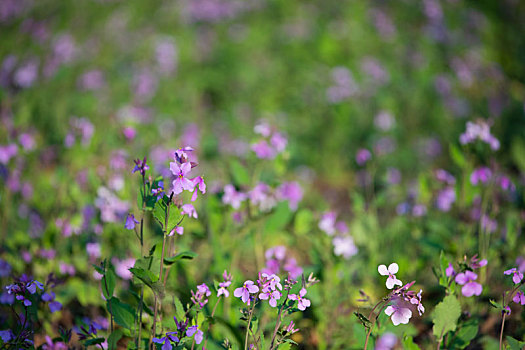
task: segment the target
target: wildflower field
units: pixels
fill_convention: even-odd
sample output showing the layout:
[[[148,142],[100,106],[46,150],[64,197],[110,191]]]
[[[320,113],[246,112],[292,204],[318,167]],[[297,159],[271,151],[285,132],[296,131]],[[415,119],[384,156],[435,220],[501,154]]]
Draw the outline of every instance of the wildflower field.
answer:
[[[525,2],[517,0],[320,0],[74,0],[0,0],[0,349],[267,349],[523,349],[525,345],[525,64]]]

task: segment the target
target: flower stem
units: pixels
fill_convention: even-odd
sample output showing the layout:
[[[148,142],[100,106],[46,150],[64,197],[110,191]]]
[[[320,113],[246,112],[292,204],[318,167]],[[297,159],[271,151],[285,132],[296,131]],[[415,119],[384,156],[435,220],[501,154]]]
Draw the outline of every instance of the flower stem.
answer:
[[[288,288],[286,296],[284,299],[284,300],[279,309],[278,318],[277,316],[276,326],[275,326],[271,341],[270,350],[273,350],[274,348],[275,341],[279,327],[280,327],[281,323],[282,312],[285,306],[285,304],[288,299],[288,296],[290,291]]]
[[[205,341],[203,347],[203,349],[206,349],[208,339],[210,332],[211,334],[211,329],[213,324],[211,322],[207,332]],[[211,318],[213,318],[215,314],[217,307],[219,303],[222,298],[222,295],[220,295],[216,302],[211,314]]]
[[[245,343],[244,350],[247,350],[248,348],[248,340],[250,328],[250,326],[253,315],[256,302],[256,300],[254,300],[253,303],[253,305],[250,311],[250,314],[247,326],[245,337]]]
[[[364,350],[366,350],[368,345],[370,335],[376,322],[378,317],[385,305],[383,305],[383,306],[379,312],[374,319],[367,333],[364,348]],[[385,300],[381,300],[381,301],[377,303],[371,311],[368,318],[369,319],[369,321],[373,314],[376,309],[380,305],[384,303],[386,304]]]

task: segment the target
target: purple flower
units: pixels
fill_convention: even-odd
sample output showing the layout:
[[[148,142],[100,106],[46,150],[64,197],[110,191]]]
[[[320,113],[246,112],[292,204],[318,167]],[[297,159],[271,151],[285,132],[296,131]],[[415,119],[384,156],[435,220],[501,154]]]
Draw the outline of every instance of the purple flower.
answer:
[[[241,192],[237,192],[234,186],[230,184],[229,184],[224,187],[224,194],[222,198],[222,203],[231,205],[233,209],[239,209],[241,205],[242,201],[246,200],[246,194],[245,194]]]
[[[0,146],[0,163],[4,165],[8,163],[11,158],[15,156],[18,152],[18,146],[15,144],[11,144],[4,146]]]
[[[202,194],[205,194],[206,192],[206,185],[204,182],[203,178],[201,176],[197,176],[199,177],[195,177],[193,180],[192,179],[194,188],[198,188],[199,189],[194,191],[192,196],[191,201],[195,201],[197,198],[197,194],[199,190]]]
[[[139,221],[135,219],[134,215],[129,213],[126,219],[124,227],[129,230],[133,230],[135,227],[135,225],[139,223]]]
[[[272,136],[270,140],[271,145],[273,146],[275,150],[279,153],[283,152],[285,149],[287,144],[287,140],[285,136],[278,132],[275,132]]]
[[[200,330],[199,330],[197,325],[194,325],[189,327],[186,333],[186,336],[190,337],[194,336],[194,337],[196,344],[200,344],[202,342],[203,338],[203,332]]]
[[[484,184],[488,183],[490,180],[492,176],[492,174],[491,170],[487,167],[481,167],[476,169],[472,172],[472,173],[470,177],[470,181],[473,185]]]
[[[392,322],[396,326],[400,324],[408,324],[409,321],[412,316],[412,311],[408,308],[401,307],[394,305],[389,305],[385,310],[385,314],[386,314],[391,317]]]
[[[185,190],[192,192],[194,189],[194,185],[192,181],[185,176],[191,171],[191,164],[188,162],[181,164],[180,166],[174,162],[170,162],[170,169],[173,174],[177,178],[173,182],[173,191],[176,196],[181,193]]]
[[[332,242],[334,247],[334,254],[337,256],[342,256],[346,259],[348,259],[356,254],[357,254],[358,250],[354,243],[354,239],[350,236],[346,236],[342,237],[338,236],[333,238]]]
[[[211,294],[211,292],[208,286],[204,283],[202,284],[197,286],[197,292],[191,291],[192,296],[191,298],[192,302],[196,305],[198,305],[202,308],[208,302],[208,298]]]
[[[278,189],[277,188],[278,195],[281,200],[288,200],[289,204],[289,208],[292,210],[296,210],[298,206],[298,203],[302,200],[303,196],[303,191],[299,183],[295,182],[286,182],[280,185]]]
[[[509,190],[514,191],[516,188],[514,184],[507,176],[503,175],[499,178],[499,184],[502,190],[506,191]]]
[[[254,151],[257,157],[261,159],[271,159],[275,158],[276,154],[275,150],[264,140],[261,140],[251,146],[252,151]]]
[[[115,258],[111,260],[115,267],[115,273],[120,277],[123,279],[127,280],[131,280],[133,276],[132,277],[132,273],[128,270],[131,268],[135,265],[135,260],[134,258],[130,258],[122,260],[119,260]]]
[[[299,329],[295,329],[295,325],[293,319],[287,327],[286,325],[284,330],[287,335],[290,335],[295,333],[299,331]]]
[[[158,201],[163,198],[165,192],[164,191],[164,185],[163,181],[159,181],[157,184],[157,188],[152,188],[151,193],[156,196],[156,200]]]
[[[149,170],[149,167],[146,162],[146,158],[145,156],[143,160],[138,159],[134,160],[135,166],[132,171],[132,173],[136,173],[134,172],[139,171],[142,176],[144,176],[146,171]]]
[[[184,228],[181,226],[176,226],[168,235],[169,237],[170,235],[170,237],[174,235],[174,233],[177,233],[179,235],[183,235],[184,231]]]
[[[451,209],[452,205],[456,200],[456,195],[455,191],[453,187],[446,187],[445,189],[441,190],[438,194],[436,203],[437,207],[440,211],[447,212]]]
[[[231,285],[231,281],[224,281],[219,283],[219,287],[217,291],[217,297],[224,295],[226,298],[229,297],[229,291],[226,289]]]
[[[372,156],[370,151],[366,149],[359,149],[356,154],[356,160],[357,164],[361,166],[363,165],[371,159],[371,155]]]
[[[525,305],[525,296],[524,292],[520,291],[518,291],[513,298],[513,301],[518,304]]]
[[[464,145],[471,143],[478,139],[486,143],[490,146],[492,150],[497,151],[500,147],[500,143],[490,132],[490,126],[484,120],[479,120],[475,123],[471,122],[467,122],[466,129],[465,133],[460,135],[460,143]]]
[[[455,270],[454,269],[452,263],[449,263],[449,264],[445,271],[447,277],[450,277],[454,275],[455,274]]]
[[[264,300],[268,300],[269,298],[269,302],[270,306],[275,307],[277,306],[277,302],[280,298],[281,297],[281,293],[280,292],[276,290],[272,291],[273,290],[266,290],[268,291],[263,291],[263,292],[259,294],[259,299]]]
[[[398,341],[396,335],[390,332],[385,332],[385,333],[381,335],[377,341],[376,345],[374,349],[375,350],[390,350],[394,349]]]
[[[325,212],[321,217],[318,227],[328,235],[332,235],[336,232],[335,226],[337,215],[335,212]]]
[[[299,293],[300,294],[290,294],[287,299],[293,300],[297,300],[298,302],[298,309],[302,311],[303,311],[308,307],[312,304],[311,303],[309,299],[304,298],[307,292],[305,288],[302,288]]]
[[[417,305],[417,309],[420,316],[425,312],[425,309],[421,302],[422,300],[422,290],[421,290],[416,294],[418,295],[414,296],[410,299],[410,303],[414,305]]]
[[[236,289],[235,288],[234,295],[236,297],[240,297],[243,302],[245,303],[249,300],[250,296],[250,294],[256,293],[259,291],[259,287],[255,285],[253,281],[249,280],[248,280],[244,282],[243,286]]]
[[[462,294],[466,297],[470,297],[474,295],[480,296],[482,290],[482,285],[474,281],[477,279],[478,275],[468,269],[467,271],[458,274],[455,278],[455,282],[461,285],[463,285],[462,290]]]
[[[384,276],[388,276],[386,283],[386,287],[391,290],[396,285],[402,286],[402,282],[394,275],[398,272],[399,268],[397,263],[391,263],[387,269],[386,265],[380,265],[378,266],[378,270],[379,274]]]
[[[171,342],[175,342],[177,343],[181,340],[176,336],[177,332],[167,332],[165,337],[159,338],[154,338],[153,337],[152,342],[159,344],[163,344],[164,345],[160,348],[163,350],[171,350],[172,346]]]
[[[512,279],[515,284],[520,284],[523,279],[523,273],[519,271],[515,268],[514,268],[504,271],[504,274],[507,275],[512,275]]]
[[[182,209],[181,212],[182,215],[188,215],[189,217],[198,218],[197,212],[192,204],[185,204],[180,208]]]
[[[269,137],[271,133],[271,128],[269,124],[265,121],[259,121],[255,126],[254,128],[254,132],[263,136],[264,137]]]

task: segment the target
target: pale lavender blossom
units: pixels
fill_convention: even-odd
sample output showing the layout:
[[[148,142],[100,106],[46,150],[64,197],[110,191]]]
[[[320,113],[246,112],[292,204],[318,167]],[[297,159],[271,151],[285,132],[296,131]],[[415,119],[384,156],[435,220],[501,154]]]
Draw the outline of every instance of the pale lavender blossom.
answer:
[[[352,237],[350,236],[335,236],[332,241],[334,248],[334,254],[337,256],[341,256],[345,259],[348,259],[357,254],[358,250],[356,246]]]
[[[480,140],[486,143],[490,146],[492,150],[497,151],[500,147],[500,143],[490,132],[490,127],[488,123],[482,120],[479,120],[474,123],[472,122],[467,122],[466,127],[466,131],[460,135],[460,143],[464,145],[467,144],[472,143],[476,140]]]
[[[170,169],[173,174],[176,178],[173,182],[173,192],[176,196],[184,191],[182,190],[186,190],[192,193],[194,189],[194,185],[191,180],[187,178],[187,176],[191,170],[191,165],[189,162],[181,164],[180,166],[174,162],[170,162]]]
[[[329,211],[331,212],[327,212],[322,215],[318,225],[320,229],[326,233],[326,234],[331,236],[332,234],[333,236],[336,231],[335,226],[337,215],[335,212]]]
[[[482,184],[486,184],[491,180],[492,176],[492,171],[487,167],[479,167],[472,172],[470,178],[470,182],[474,185]]]
[[[258,158],[263,159],[271,159],[275,158],[276,154],[276,152],[274,148],[270,146],[266,140],[260,140],[260,141],[254,144],[252,144],[251,148],[255,153]]]
[[[298,302],[298,309],[302,311],[306,310],[305,309],[311,305],[311,303],[309,299],[303,297],[307,294],[307,290],[304,288],[302,288],[299,293],[300,294],[290,294],[287,299],[299,301]]]
[[[282,134],[278,132],[276,132],[271,136],[270,140],[270,144],[273,146],[277,153],[280,153],[284,151],[286,147],[287,143],[287,138]]]
[[[157,42],[155,49],[155,53],[156,59],[160,72],[164,74],[169,74],[173,73],[176,69],[178,58],[178,53],[177,48],[174,41],[170,38],[163,38]]]
[[[456,200],[456,195],[455,191],[453,187],[447,187],[442,190],[438,192],[438,194],[436,204],[437,207],[440,211],[447,212],[451,209],[452,205]]]
[[[357,164],[361,166],[365,164],[371,159],[372,155],[370,151],[366,149],[362,148],[363,149],[359,149],[356,154],[356,160]]]
[[[482,291],[482,285],[474,281],[478,278],[477,274],[469,270],[466,271],[457,274],[455,278],[455,282],[461,285],[463,285],[462,290],[462,294],[467,297],[470,297],[474,295],[479,296]]]
[[[259,287],[255,285],[253,281],[249,280],[248,280],[244,282],[243,286],[236,289],[235,288],[234,295],[236,297],[240,297],[241,299],[244,303],[248,302],[249,298],[250,298],[250,294],[253,294],[259,292]]]
[[[195,208],[192,204],[183,204],[181,208],[181,214],[184,215],[188,215],[188,217],[197,218],[199,217]]]
[[[224,194],[222,198],[222,202],[225,204],[229,204],[234,209],[239,209],[241,205],[242,202],[247,198],[246,194],[237,191],[233,185],[229,184],[224,187]]]
[[[113,257],[112,262],[115,267],[115,273],[120,277],[123,279],[127,280],[131,280],[133,276],[131,272],[128,270],[133,267],[134,267],[136,259],[132,258],[128,258],[123,260],[116,259],[118,258],[114,258]]]
[[[333,103],[338,103],[343,101],[357,94],[359,90],[359,88],[353,77],[351,72],[345,67],[334,67],[331,72],[333,83],[333,85],[326,90],[326,94],[328,102]]]
[[[388,332],[383,333],[378,339],[376,344],[374,348],[374,350],[390,350],[394,349],[398,341],[397,337],[394,333]]]
[[[191,337],[194,336],[195,342],[196,344],[200,344],[202,342],[203,338],[203,332],[200,330],[199,330],[197,325],[193,325],[193,326],[188,327],[186,334],[187,337]]]
[[[394,127],[395,125],[395,119],[393,115],[390,112],[386,111],[381,111],[375,116],[374,121],[375,126],[379,129],[383,131],[388,131]]]
[[[16,144],[12,143],[4,146],[0,146],[0,163],[6,165],[10,160],[12,158],[18,153],[18,147]]]
[[[514,295],[513,300],[514,302],[518,304],[525,305],[525,296],[524,292],[520,291],[519,291]]]
[[[512,279],[515,284],[518,284],[522,282],[524,276],[522,272],[521,272],[515,268],[514,268],[504,271],[504,274],[507,275],[512,275]]]
[[[287,182],[283,183],[277,188],[277,192],[279,199],[284,200],[288,200],[290,210],[297,210],[298,204],[303,198],[303,190],[301,186],[300,186],[298,182],[292,181],[294,182]]]
[[[412,311],[408,308],[402,307],[395,305],[389,305],[385,310],[385,314],[386,314],[391,317],[392,323],[396,326],[400,324],[408,324],[409,321],[412,316]]]

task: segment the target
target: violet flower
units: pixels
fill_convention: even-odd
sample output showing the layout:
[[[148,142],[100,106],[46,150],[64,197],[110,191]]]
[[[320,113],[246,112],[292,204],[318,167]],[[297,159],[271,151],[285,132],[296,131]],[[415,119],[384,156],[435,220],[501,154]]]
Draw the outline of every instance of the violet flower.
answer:
[[[304,297],[307,293],[306,289],[302,288],[299,293],[300,294],[290,294],[287,299],[293,300],[297,300],[298,302],[298,309],[302,311],[303,311],[308,307],[312,304],[311,303],[309,299],[304,298]]]
[[[396,326],[400,324],[408,324],[409,321],[412,316],[412,311],[408,308],[401,307],[394,305],[389,305],[385,310],[385,314],[386,314],[391,317],[392,323]]]
[[[203,338],[203,332],[200,330],[199,330],[197,325],[192,325],[194,326],[191,326],[187,329],[186,336],[190,337],[194,336],[195,342],[196,344],[200,344],[202,342]]]
[[[455,282],[461,285],[463,285],[462,290],[462,294],[466,297],[470,297],[474,295],[479,296],[482,291],[482,285],[474,281],[477,279],[478,275],[468,269],[467,271],[458,274],[455,278]]]
[[[152,338],[152,342],[159,344],[163,344],[161,348],[163,350],[171,350],[172,346],[171,342],[173,342],[177,343],[181,340],[176,336],[177,332],[175,331],[173,332],[167,332],[165,336],[166,337],[158,338]]]
[[[515,284],[520,284],[523,279],[523,273],[519,271],[515,268],[514,268],[504,271],[504,274],[507,275],[512,275],[512,279]]]
[[[194,185],[192,181],[186,177],[191,170],[191,164],[187,162],[180,165],[174,162],[170,162],[170,169],[173,174],[177,178],[172,182],[173,187],[173,191],[176,196],[181,193],[185,190],[192,192],[194,189]]]
[[[234,295],[236,297],[240,297],[243,302],[246,303],[249,299],[251,294],[257,293],[259,291],[259,287],[255,285],[253,281],[249,280],[248,280],[244,282],[243,286],[236,289],[235,288]]]
[[[133,230],[134,229],[136,224],[139,224],[139,221],[135,219],[134,215],[132,214],[128,214],[124,227],[129,230]]]

